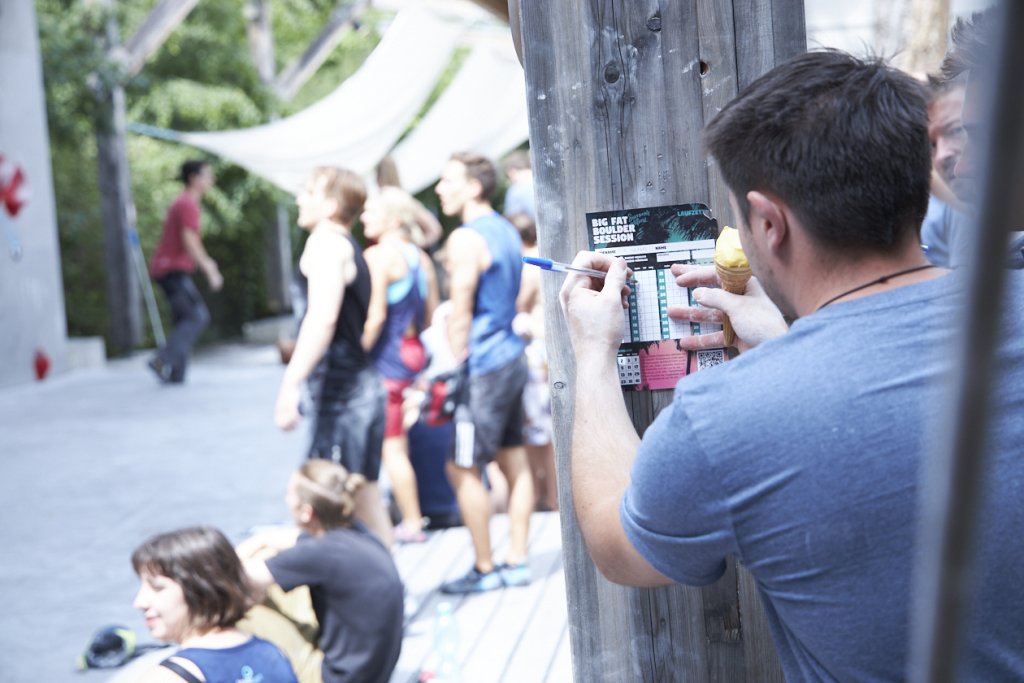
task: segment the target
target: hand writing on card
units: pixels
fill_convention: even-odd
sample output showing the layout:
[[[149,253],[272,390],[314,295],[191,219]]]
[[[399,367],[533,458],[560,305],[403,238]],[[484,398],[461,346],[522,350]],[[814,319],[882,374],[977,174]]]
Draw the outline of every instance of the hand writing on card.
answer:
[[[580,252],[571,265],[578,267],[595,269],[607,273],[604,279],[572,272],[567,275],[560,292],[560,301],[568,326],[570,340],[578,358],[587,353],[610,354],[614,357],[625,333],[625,318],[622,311],[627,307],[627,298],[631,291],[626,282],[633,274],[623,260],[592,252]]]
[[[676,277],[676,283],[681,287],[695,288],[694,298],[700,305],[693,307],[669,307],[668,314],[673,319],[692,322],[721,323],[724,315],[728,316],[736,333],[736,347],[741,353],[767,340],[785,333],[789,329],[781,313],[762,288],[756,277],[750,279],[744,294],[732,294],[722,290],[714,266],[672,265],[672,272]],[[724,347],[724,335],[721,331],[684,338],[679,341],[681,347],[690,350]]]

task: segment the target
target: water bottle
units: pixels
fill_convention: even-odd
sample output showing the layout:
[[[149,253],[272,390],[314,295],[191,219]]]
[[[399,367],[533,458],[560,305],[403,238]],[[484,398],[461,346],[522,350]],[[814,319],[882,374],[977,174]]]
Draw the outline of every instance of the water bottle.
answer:
[[[452,603],[448,602],[443,602],[438,605],[434,634],[434,648],[437,665],[432,683],[461,683],[460,650],[459,634]]]

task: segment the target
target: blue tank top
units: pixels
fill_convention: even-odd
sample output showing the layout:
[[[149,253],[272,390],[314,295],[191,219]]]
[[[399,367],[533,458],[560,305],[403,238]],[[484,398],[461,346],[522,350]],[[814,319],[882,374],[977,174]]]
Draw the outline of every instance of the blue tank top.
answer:
[[[417,331],[421,331],[423,327],[427,284],[425,274],[421,271],[420,252],[416,245],[408,244],[403,246],[403,255],[409,268],[406,275],[401,279],[389,285],[387,291],[387,317],[381,333],[370,354],[377,369],[385,379],[411,380],[417,375],[416,370],[408,368],[401,358],[402,342],[410,325],[414,324]]]
[[[482,375],[499,369],[518,358],[525,348],[524,342],[513,332],[512,321],[516,314],[516,299],[519,291],[521,272],[521,241],[515,226],[495,212],[463,226],[480,234],[486,242],[492,262],[489,268],[480,275],[475,298],[469,345],[469,369],[471,375]]]
[[[296,677],[288,661],[279,649],[269,642],[254,636],[245,643],[233,647],[219,649],[197,648],[185,648],[172,656],[189,660],[199,668],[206,683],[255,683],[260,680],[264,683],[297,683]]]

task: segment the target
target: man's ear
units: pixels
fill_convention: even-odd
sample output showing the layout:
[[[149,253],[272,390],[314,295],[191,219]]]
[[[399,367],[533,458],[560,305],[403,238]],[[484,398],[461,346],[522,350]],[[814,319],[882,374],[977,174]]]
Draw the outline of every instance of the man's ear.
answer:
[[[750,211],[749,221],[751,231],[760,231],[763,244],[773,251],[778,251],[784,244],[789,236],[789,228],[785,206],[776,199],[757,191],[749,191],[746,196]]]
[[[331,218],[336,219],[340,218],[341,207],[342,209],[341,203],[337,199],[331,198],[325,198],[326,204],[329,211],[328,214]]]
[[[299,507],[298,512],[299,520],[302,525],[307,525],[315,518],[315,513],[312,506],[308,503],[302,503]]]

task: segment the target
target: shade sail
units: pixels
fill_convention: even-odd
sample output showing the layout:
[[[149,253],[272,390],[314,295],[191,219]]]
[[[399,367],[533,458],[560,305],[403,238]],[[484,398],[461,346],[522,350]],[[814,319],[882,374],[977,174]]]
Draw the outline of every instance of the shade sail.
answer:
[[[328,96],[301,112],[268,124],[241,130],[180,134],[180,141],[228,159],[265,178],[288,192],[298,193],[312,168],[319,165],[339,165],[363,174],[371,170],[394,144],[423,105],[450,59],[464,27],[443,21],[427,11],[411,8],[398,13],[376,48],[357,71]]]
[[[454,151],[475,151],[495,160],[528,139],[528,117],[524,73],[515,55],[510,36],[508,39],[479,45],[474,48],[458,73],[420,123],[392,153],[405,189],[414,193],[420,191],[436,179],[444,163]]]

